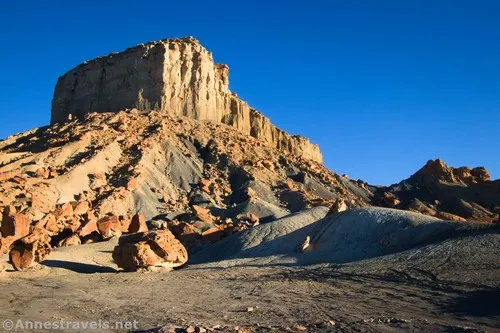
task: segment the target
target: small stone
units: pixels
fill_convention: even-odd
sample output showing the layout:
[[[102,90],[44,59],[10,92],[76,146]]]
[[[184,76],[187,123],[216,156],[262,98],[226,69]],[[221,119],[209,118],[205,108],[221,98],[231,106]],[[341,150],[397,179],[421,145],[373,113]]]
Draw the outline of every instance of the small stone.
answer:
[[[291,328],[295,331],[307,331],[307,328],[305,326],[298,324],[295,325]]]
[[[81,201],[76,204],[74,210],[74,214],[80,216],[85,214],[90,208],[90,204],[86,201]]]
[[[74,234],[62,240],[58,243],[58,247],[64,247],[77,245],[81,245],[81,241],[79,236],[76,234]]]

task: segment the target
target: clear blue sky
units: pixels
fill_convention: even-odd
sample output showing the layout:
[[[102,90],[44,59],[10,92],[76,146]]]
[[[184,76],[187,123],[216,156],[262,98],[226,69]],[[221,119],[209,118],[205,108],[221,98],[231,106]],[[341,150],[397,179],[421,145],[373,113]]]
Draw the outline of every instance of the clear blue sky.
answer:
[[[428,160],[440,157],[453,166],[485,166],[495,178],[500,178],[500,7],[499,1],[383,1],[297,1],[58,1],[3,1],[0,7],[2,86],[0,90],[0,137],[48,124],[52,94],[58,77],[83,61],[146,41],[191,35],[212,51],[216,62],[229,63],[231,89],[270,118],[278,126],[292,133],[307,136],[321,147],[326,165],[335,171],[376,184],[391,184],[411,175]]]

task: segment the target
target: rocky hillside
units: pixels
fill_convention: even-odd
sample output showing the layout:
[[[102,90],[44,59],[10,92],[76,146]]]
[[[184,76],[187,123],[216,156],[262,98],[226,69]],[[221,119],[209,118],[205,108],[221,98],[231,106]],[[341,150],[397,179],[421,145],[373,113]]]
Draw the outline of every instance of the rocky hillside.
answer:
[[[192,38],[164,40],[140,45],[121,52],[87,62],[70,71],[58,80],[53,100],[51,126],[36,129],[0,140],[0,201],[1,225],[0,252],[11,250],[11,262],[22,268],[42,260],[52,248],[106,240],[123,233],[134,234],[122,239],[114,257],[121,267],[132,269],[142,266],[135,260],[137,252],[148,254],[139,260],[174,267],[182,265],[187,259],[186,251],[216,242],[231,235],[312,207],[321,206],[326,215],[348,209],[375,205],[414,211],[446,220],[498,222],[500,210],[500,181],[492,181],[484,168],[449,168],[441,160],[431,161],[409,179],[388,187],[375,187],[337,175],[323,166],[319,149],[305,138],[291,136],[273,126],[268,120],[229,91],[227,65],[214,65],[211,54]],[[173,252],[174,262],[163,262],[167,256],[163,250]]]
[[[492,181],[488,172],[485,168],[479,167],[471,169],[467,167],[453,168],[448,166],[440,159],[428,161],[426,165],[409,178],[397,184],[387,187],[380,188],[375,191],[374,204],[383,206],[415,211],[424,214],[441,218],[447,220],[456,220],[461,221],[470,220],[488,222],[499,221],[500,207],[500,180]]]
[[[119,53],[115,53],[88,61],[78,66],[58,79],[52,103],[51,123],[63,122],[70,116],[82,117],[89,112],[118,112],[122,110],[136,108],[140,110],[157,110],[168,114],[223,123],[235,127],[239,130],[281,150],[320,162],[322,158],[318,146],[311,144],[308,139],[298,136],[292,136],[277,128],[265,117],[229,90],[229,69],[227,65],[214,64],[211,52],[207,51],[195,38],[189,37],[169,39],[138,45]]]
[[[135,214],[140,212],[152,229],[169,228],[189,246],[193,243],[210,243],[232,233],[314,206],[330,206],[339,199],[345,200],[349,207],[369,206],[371,194],[367,186],[332,173],[321,164],[280,150],[224,124],[174,116],[161,112],[142,112],[135,109],[127,112],[109,113],[88,113],[84,118],[56,124],[10,137],[0,143],[0,206],[6,219],[17,219],[13,224],[26,225],[22,231],[3,232],[4,250],[12,240],[36,226],[50,230],[53,246],[106,239],[110,231],[85,225],[109,224],[111,216],[116,225],[110,228],[127,230]]]

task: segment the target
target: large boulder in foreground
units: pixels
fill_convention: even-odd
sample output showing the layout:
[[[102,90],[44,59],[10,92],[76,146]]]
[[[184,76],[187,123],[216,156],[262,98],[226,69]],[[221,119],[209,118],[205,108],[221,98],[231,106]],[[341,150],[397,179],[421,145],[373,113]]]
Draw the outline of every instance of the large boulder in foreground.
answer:
[[[11,263],[15,270],[19,271],[23,271],[34,268],[50,254],[51,250],[49,233],[42,229],[36,229],[30,234],[14,242],[9,253],[9,258]]]
[[[175,268],[184,265],[188,259],[188,255],[186,249],[175,237],[169,230],[159,230],[155,231],[145,232],[123,236],[119,239],[119,243],[115,248],[113,252],[113,259],[119,267],[129,271],[134,271],[140,269],[146,269],[152,267],[160,267]]]

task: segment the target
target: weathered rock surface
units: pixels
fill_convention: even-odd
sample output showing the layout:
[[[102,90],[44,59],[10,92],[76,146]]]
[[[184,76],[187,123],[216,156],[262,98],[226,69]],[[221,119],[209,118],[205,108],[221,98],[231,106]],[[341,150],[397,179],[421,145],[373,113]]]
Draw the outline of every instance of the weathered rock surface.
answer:
[[[439,159],[427,161],[426,165],[409,178],[397,184],[375,190],[374,204],[387,207],[410,210],[447,220],[459,221],[472,220],[486,222],[492,222],[499,216],[500,210],[500,180],[491,180],[488,171],[483,167],[470,168],[466,167],[452,168]]]
[[[308,139],[298,136],[292,136],[274,126],[267,118],[229,91],[229,66],[214,63],[211,52],[207,51],[198,41],[191,37],[169,39],[138,45],[119,53],[115,53],[88,61],[78,66],[58,79],[52,103],[51,123],[64,122],[71,116],[82,117],[89,112],[116,112],[127,109],[137,108],[141,110],[156,110],[174,115],[180,115],[201,120],[208,120],[227,124],[280,150],[320,162],[322,158],[318,146],[311,144]]]
[[[134,215],[128,228],[128,232],[133,233],[143,232],[147,232],[148,230],[144,216],[142,213],[138,213]]]
[[[47,257],[51,253],[50,237],[46,231],[42,229],[37,229],[32,233],[14,242],[9,253],[9,258],[11,263],[15,270],[24,271],[33,268]]]
[[[171,232],[167,230],[158,230],[149,232],[133,234],[121,237],[119,241],[119,245],[115,247],[113,254],[113,258],[118,266],[127,270],[135,270],[143,268],[156,267],[162,267],[173,268],[182,266],[187,262],[188,258],[187,252],[183,245],[179,242]]]

